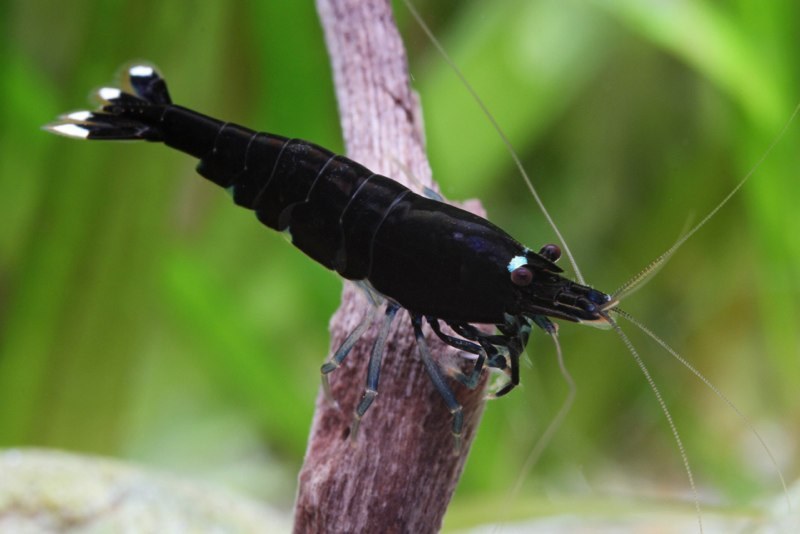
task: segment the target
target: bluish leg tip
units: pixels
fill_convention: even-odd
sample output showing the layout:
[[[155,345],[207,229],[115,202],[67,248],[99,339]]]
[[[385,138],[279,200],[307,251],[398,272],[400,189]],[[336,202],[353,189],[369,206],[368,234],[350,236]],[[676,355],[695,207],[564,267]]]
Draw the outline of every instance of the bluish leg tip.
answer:
[[[361,417],[356,414],[353,419],[350,430],[349,441],[354,445],[356,441],[360,425]]]
[[[324,373],[321,376],[321,382],[323,390],[324,397],[328,403],[337,409],[341,409],[338,403],[333,397],[330,385],[329,376]]]
[[[457,434],[453,433],[453,454],[457,456],[460,455],[462,447],[462,438],[461,434]]]

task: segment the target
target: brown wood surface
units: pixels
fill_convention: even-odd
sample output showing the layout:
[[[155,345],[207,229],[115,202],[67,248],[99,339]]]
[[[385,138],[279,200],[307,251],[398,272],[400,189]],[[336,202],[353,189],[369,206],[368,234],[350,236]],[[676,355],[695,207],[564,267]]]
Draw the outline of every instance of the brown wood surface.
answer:
[[[454,385],[458,399],[464,404],[465,423],[464,442],[460,454],[454,454],[450,413],[430,382],[418,354],[407,313],[400,312],[392,328],[383,362],[378,396],[364,418],[355,443],[348,438],[354,408],[364,393],[368,357],[377,329],[368,330],[341,367],[331,374],[332,393],[341,408],[328,403],[320,390],[304,465],[299,476],[294,529],[295,533],[340,532],[420,533],[437,532],[462,470],[483,408],[483,382],[474,392]],[[394,178],[417,190],[432,185],[430,169],[425,155],[421,113],[415,93],[410,88],[406,54],[387,0],[317,0],[317,4],[331,60],[347,155],[374,171]],[[331,320],[331,351],[336,349],[365,313],[368,301],[354,285],[345,283],[342,304]],[[429,344],[436,359],[455,357],[454,351],[428,336]]]

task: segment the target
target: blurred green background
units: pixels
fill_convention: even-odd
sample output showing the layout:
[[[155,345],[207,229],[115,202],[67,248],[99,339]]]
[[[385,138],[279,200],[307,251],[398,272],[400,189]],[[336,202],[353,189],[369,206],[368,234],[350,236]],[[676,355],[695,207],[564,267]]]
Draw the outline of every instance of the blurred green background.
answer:
[[[85,108],[88,90],[111,82],[115,68],[132,59],[147,58],[164,71],[175,101],[218,117],[342,150],[328,61],[312,2],[80,1],[2,2],[0,169],[0,446],[46,446],[112,456],[236,487],[290,510],[318,386],[318,369],[328,350],[327,321],[337,305],[341,283],[194,174],[194,161],[155,145],[71,143],[38,129],[64,111]],[[707,213],[762,156],[800,99],[800,3],[785,1],[460,1],[417,2],[426,19],[509,134],[592,285],[610,292],[668,247],[686,226]],[[657,331],[724,391],[765,437],[789,481],[798,478],[800,351],[800,214],[800,124],[796,120],[739,196],[682,249],[652,282],[623,306]],[[560,329],[564,352],[579,389],[576,404],[514,502],[508,498],[527,454],[556,412],[566,392],[549,339],[533,335],[521,389],[489,406],[446,523],[450,528],[588,506],[594,499],[664,503],[689,496],[688,482],[667,423],[640,372],[614,334],[567,324]],[[534,249],[553,239],[496,134],[401,4],[396,12],[408,46],[415,88],[421,93],[433,171],[448,199],[481,198],[491,218]],[[684,440],[703,500],[739,509],[781,490],[768,458],[744,423],[704,385],[654,345],[631,332],[659,384]]]

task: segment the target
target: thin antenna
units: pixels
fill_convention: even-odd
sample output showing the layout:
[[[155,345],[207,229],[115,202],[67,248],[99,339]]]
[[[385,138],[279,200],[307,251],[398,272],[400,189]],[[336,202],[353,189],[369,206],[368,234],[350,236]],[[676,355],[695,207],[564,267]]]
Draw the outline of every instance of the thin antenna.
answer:
[[[556,432],[561,426],[572,406],[576,395],[576,385],[565,364],[561,347],[556,332],[550,334],[555,345],[558,364],[562,375],[568,387],[568,393],[557,413],[535,444],[533,448],[523,464],[518,478],[511,492],[511,502],[515,499],[519,493],[522,485],[528,474],[533,467],[538,461],[543,451],[550,443]]]
[[[603,317],[608,321],[611,326],[624,342],[639,368],[644,375],[659,404],[661,409],[667,420],[680,453],[693,495],[700,533],[703,533],[702,515],[699,498],[694,478],[686,451],[681,438],[668,407],[648,370],[633,344],[618,324],[606,313],[602,313]]]
[[[659,260],[651,262],[647,267],[621,285],[618,289],[611,294],[612,300],[619,302],[626,298],[646,285],[666,264],[671,258],[677,249],[673,246],[660,257]],[[688,220],[679,234],[678,240],[680,240],[691,226],[690,221]]]
[[[709,379],[693,366],[690,362],[680,355],[660,337],[638,320],[625,311],[614,307],[611,311],[626,319],[638,328],[658,344],[707,386],[720,399],[732,410],[749,429],[757,439],[768,456],[780,480],[787,503],[788,509],[791,510],[792,506],[790,496],[783,474],[769,447],[750,421],[727,396],[722,393]]]
[[[644,280],[648,279],[651,273],[656,270],[675,253],[678,249],[724,207],[730,200],[745,184],[760,167],[776,146],[782,139],[800,111],[800,103],[798,103],[780,131],[762,155],[746,174],[736,185],[708,214],[679,239],[666,251],[659,256],[645,268],[623,285],[612,295],[613,299],[618,300],[623,296],[628,295]]]
[[[540,458],[543,452],[551,442],[554,435],[562,425],[573,405],[577,389],[575,382],[565,365],[562,349],[559,341],[557,331],[548,332],[556,347],[556,356],[560,371],[568,387],[568,392],[557,413],[536,442],[533,448],[523,463],[518,476],[512,489],[509,493],[506,502],[514,503],[519,495],[523,484],[529,474]],[[499,532],[501,524],[507,521],[510,517],[507,513],[505,519],[495,525],[491,532]]]
[[[506,147],[540,210],[560,242],[575,274],[576,281],[585,286],[585,281],[570,249],[552,217],[546,208],[521,162],[509,139],[476,91],[444,49],[442,45],[424,21],[410,0],[403,0],[410,13],[446,62],[463,84],[498,134]]]

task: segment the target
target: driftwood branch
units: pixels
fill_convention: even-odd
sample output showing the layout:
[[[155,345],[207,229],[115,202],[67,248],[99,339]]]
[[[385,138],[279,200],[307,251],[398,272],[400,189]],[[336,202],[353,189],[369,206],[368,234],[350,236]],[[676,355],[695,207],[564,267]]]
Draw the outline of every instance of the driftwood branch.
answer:
[[[329,403],[320,390],[304,465],[300,473],[294,532],[437,532],[460,475],[483,408],[483,382],[474,392],[455,386],[459,401],[464,405],[465,425],[461,454],[454,454],[450,413],[431,384],[418,355],[407,314],[402,311],[392,327],[383,363],[378,397],[362,421],[357,439],[352,443],[348,434],[354,408],[363,395],[367,359],[377,331],[374,327],[365,334],[341,367],[331,374],[332,393],[340,408]],[[419,191],[421,186],[433,187],[430,168],[425,155],[421,116],[417,99],[410,87],[406,54],[388,0],[318,0],[317,5],[331,59],[347,155],[374,171],[392,177]],[[369,304],[358,289],[346,282],[341,307],[331,320],[332,350],[336,349],[362,318]],[[454,358],[453,351],[430,337],[429,344],[437,358]]]

